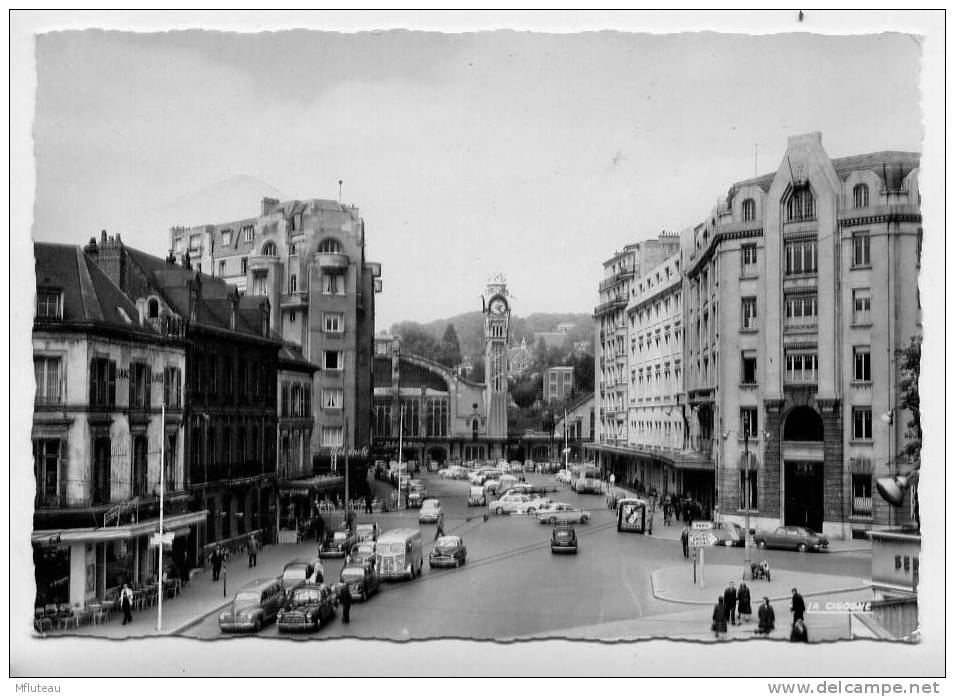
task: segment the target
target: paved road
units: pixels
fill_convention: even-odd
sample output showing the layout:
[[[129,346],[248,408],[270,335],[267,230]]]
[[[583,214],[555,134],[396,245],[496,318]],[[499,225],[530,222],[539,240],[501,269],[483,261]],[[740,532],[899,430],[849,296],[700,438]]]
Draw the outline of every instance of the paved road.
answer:
[[[580,552],[575,556],[552,556],[549,547],[550,528],[529,517],[491,515],[485,523],[482,508],[467,508],[468,483],[423,475],[430,496],[438,496],[445,511],[445,531],[463,536],[468,548],[468,563],[460,569],[429,569],[426,561],[422,575],[417,581],[386,584],[381,594],[352,607],[351,623],[345,626],[337,619],[304,640],[343,636],[400,639],[448,637],[494,638],[522,636],[685,611],[686,607],[653,598],[648,570],[683,563],[680,544],[662,537],[617,533],[611,512],[606,509],[603,496],[577,495],[565,487],[549,496],[594,511],[590,525],[578,526]],[[768,558],[774,569],[812,570],[831,574],[868,577],[871,570],[869,554],[861,552],[824,555],[806,555],[777,551],[758,551],[758,558]],[[377,516],[383,530],[418,525],[416,510]],[[706,553],[708,564],[742,563],[742,549],[713,548]],[[220,638],[216,613],[185,632],[188,637]],[[336,579],[343,563],[339,560],[326,561],[326,579]],[[426,554],[430,548],[435,526],[421,525]],[[554,484],[551,476],[528,474],[528,481]],[[262,631],[262,636],[277,636],[274,625]]]

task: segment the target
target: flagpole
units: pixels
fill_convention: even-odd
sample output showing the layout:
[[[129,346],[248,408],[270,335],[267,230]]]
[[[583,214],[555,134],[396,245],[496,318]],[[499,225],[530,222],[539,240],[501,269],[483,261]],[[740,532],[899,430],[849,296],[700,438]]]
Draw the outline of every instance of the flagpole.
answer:
[[[164,591],[162,574],[163,564],[163,545],[164,509],[164,497],[165,423],[165,399],[163,399],[161,414],[162,415],[160,441],[161,445],[160,450],[159,504],[159,528],[158,532],[159,536],[158,592],[157,605],[158,609],[156,631],[162,631],[162,607]]]

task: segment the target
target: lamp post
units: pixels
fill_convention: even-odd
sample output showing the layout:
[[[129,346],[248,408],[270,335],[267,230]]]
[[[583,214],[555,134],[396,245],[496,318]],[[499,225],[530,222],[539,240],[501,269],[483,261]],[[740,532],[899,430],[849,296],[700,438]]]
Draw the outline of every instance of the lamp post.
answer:
[[[749,432],[750,426],[748,419],[744,424],[744,450],[745,466],[744,489],[745,509],[745,525],[744,534],[745,556],[743,573],[742,578],[747,581],[752,581],[751,552],[750,525],[751,491],[750,486]]]
[[[158,530],[159,542],[158,570],[159,582],[159,588],[157,598],[157,631],[162,631],[162,608],[164,591],[163,584],[163,549],[164,543],[163,539],[164,517],[164,480],[165,458],[165,397],[162,403],[161,415],[160,454],[159,508],[159,526]]]

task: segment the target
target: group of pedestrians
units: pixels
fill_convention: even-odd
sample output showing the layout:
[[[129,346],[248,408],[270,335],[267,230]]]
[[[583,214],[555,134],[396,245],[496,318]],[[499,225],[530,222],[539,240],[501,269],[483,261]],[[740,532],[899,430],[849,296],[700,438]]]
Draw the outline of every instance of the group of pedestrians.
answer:
[[[752,613],[750,592],[745,583],[741,582],[738,590],[732,581],[720,597],[713,609],[711,629],[718,640],[724,639],[728,630],[728,625],[748,623]],[[790,642],[808,642],[808,633],[805,622],[805,601],[796,588],[792,588],[792,603],[790,609],[793,615]],[[764,596],[757,612],[757,623],[756,634],[769,636],[775,628],[775,613],[768,597]]]

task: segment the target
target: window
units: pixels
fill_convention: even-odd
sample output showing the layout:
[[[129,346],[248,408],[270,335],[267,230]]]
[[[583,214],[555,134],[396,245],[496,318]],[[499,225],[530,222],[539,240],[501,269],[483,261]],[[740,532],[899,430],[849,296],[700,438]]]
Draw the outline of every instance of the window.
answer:
[[[740,435],[748,433],[750,438],[758,437],[758,409],[755,407],[740,407]]]
[[[175,367],[166,367],[164,370],[164,395],[165,405],[169,408],[181,408],[181,371]]]
[[[343,405],[343,389],[329,389],[327,388],[322,390],[322,409],[341,409]]]
[[[34,363],[36,387],[35,402],[39,404],[59,404],[62,400],[62,392],[61,357],[35,356]]]
[[[327,333],[341,333],[343,330],[343,313],[324,313],[323,317],[324,323],[324,331]]]
[[[289,322],[291,323],[295,323],[296,319],[296,313],[293,309],[289,314]]]
[[[338,254],[342,253],[342,248],[340,243],[336,239],[327,238],[320,243],[317,251],[321,254]]]
[[[265,296],[269,295],[269,277],[267,272],[257,272],[253,274],[252,295],[261,296]]]
[[[326,350],[323,353],[324,359],[323,368],[326,370],[343,370],[342,351]]]
[[[327,447],[342,447],[343,443],[343,433],[341,427],[322,427],[322,446]]]
[[[872,412],[871,407],[855,407],[852,409],[853,425],[853,439],[858,440],[872,440]]]
[[[739,504],[741,510],[756,510],[758,499],[758,488],[757,484],[758,478],[758,471],[751,465],[748,471],[744,468],[739,471]],[[747,477],[749,486],[747,492]]]
[[[744,222],[752,221],[755,220],[756,214],[756,207],[754,199],[745,199],[742,204],[742,218]]]
[[[222,246],[227,246],[231,245],[232,241],[232,233],[231,229],[227,229],[222,231],[221,236],[221,242]]]
[[[189,242],[189,250],[199,250],[201,242],[201,238],[200,234],[190,235]]]
[[[801,186],[793,191],[787,204],[787,221],[791,222],[796,221],[813,219],[815,217],[814,202],[814,198],[811,189],[807,186]]]
[[[796,352],[787,352],[786,357],[786,367],[785,382],[790,383],[815,383],[817,379],[818,362],[816,353]]]
[[[786,259],[786,275],[812,274],[817,272],[816,239],[788,243],[785,245]]]
[[[223,259],[218,262],[218,273],[219,277],[225,276],[226,272],[226,263]]]
[[[818,302],[816,294],[802,294],[798,295],[787,295],[785,301],[785,314],[786,318],[785,322],[785,326],[810,325],[816,323],[818,314]]]
[[[290,406],[290,385],[287,383],[283,383],[281,387],[281,400],[279,417],[287,417],[291,415]]]
[[[175,240],[175,250],[180,253],[183,251],[184,243],[184,237],[177,237]]]
[[[852,514],[859,516],[872,516],[872,477],[868,474],[852,474]]]
[[[742,326],[743,329],[756,329],[757,325],[756,321],[757,317],[757,299],[754,297],[741,298]]]
[[[263,246],[261,250],[261,255],[266,256],[276,256],[276,245],[271,241],[267,241]]]
[[[853,380],[860,382],[871,382],[871,374],[870,351],[869,347],[854,347],[854,367]]]
[[[141,362],[131,362],[129,369],[129,408],[134,409],[148,409],[150,406],[151,382],[151,370],[148,364]]]
[[[853,289],[853,324],[867,324],[871,323],[871,293],[869,288]]]
[[[741,384],[752,385],[757,384],[757,356],[755,351],[743,351],[741,358]]]
[[[66,468],[67,440],[58,438],[45,438],[33,440],[33,449],[36,484],[36,506],[57,506],[62,504],[65,495],[66,485]]]
[[[62,319],[62,295],[61,291],[54,289],[37,289],[36,314],[37,319]]]
[[[251,225],[249,226],[245,226],[242,228],[243,234],[243,238],[245,242],[252,242],[254,235],[254,229]]]
[[[293,273],[289,278],[288,289],[289,293],[293,293],[297,292],[297,276]]]
[[[302,213],[298,212],[293,215],[291,219],[291,230],[294,232],[302,230]]]
[[[870,240],[868,232],[857,232],[852,234],[852,265],[855,267],[870,265]]]
[[[296,245],[294,244],[289,244],[289,255],[296,255]]]
[[[853,207],[857,209],[867,207],[869,204],[869,187],[865,184],[857,184],[853,190]]]
[[[345,295],[345,278],[343,273],[326,272],[322,275],[324,280],[323,287],[323,293],[330,295]]]
[[[113,407],[116,403],[116,363],[106,358],[93,358],[90,364],[90,405],[94,407]]]
[[[248,258],[246,257],[242,257],[241,260],[241,272],[244,276],[248,271]]]
[[[208,394],[213,397],[217,396],[218,392],[218,368],[219,362],[217,356],[213,355],[207,356],[207,365],[206,382]]]
[[[743,271],[747,273],[752,272],[757,262],[757,246],[754,244],[746,244],[741,246],[741,252]]]
[[[172,492],[178,490],[177,477],[177,435],[174,433],[165,435],[166,442],[165,445],[164,480],[165,492]],[[214,454],[215,448],[215,439],[214,435],[215,429],[210,429],[210,452]]]

